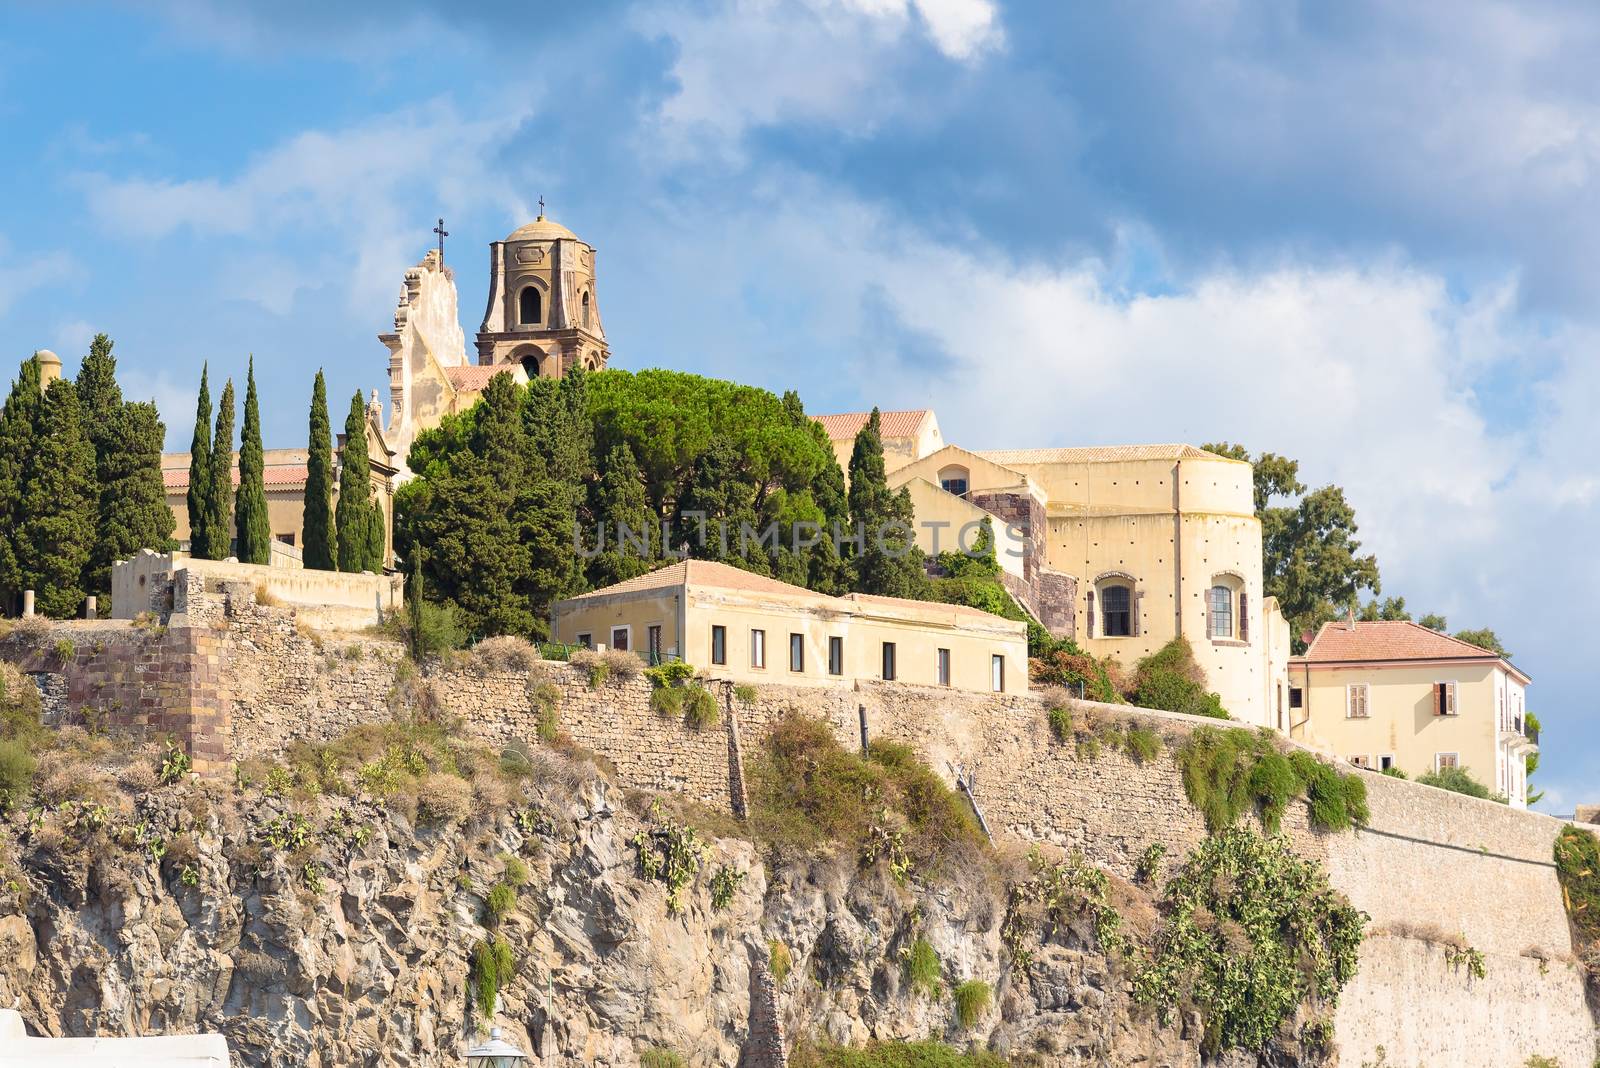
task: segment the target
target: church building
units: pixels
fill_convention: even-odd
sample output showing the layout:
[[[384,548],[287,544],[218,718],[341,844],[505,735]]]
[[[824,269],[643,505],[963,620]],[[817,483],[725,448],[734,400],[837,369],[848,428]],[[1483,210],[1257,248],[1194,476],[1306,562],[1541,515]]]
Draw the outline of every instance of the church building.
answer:
[[[391,331],[377,335],[387,350],[390,409],[387,427],[376,390],[368,407],[366,431],[371,483],[388,528],[386,558],[392,562],[393,498],[395,489],[412,475],[405,462],[417,433],[438,425],[443,416],[468,410],[494,375],[506,370],[520,383],[536,376],[559,377],[575,366],[597,371],[607,365],[609,354],[599,310],[593,247],[543,214],[489,247],[489,302],[475,340],[476,360],[468,361],[453,271],[444,264],[442,247],[430,249],[418,264],[405,271]],[[295,448],[265,450],[265,480],[272,533],[280,548],[273,560],[293,566],[303,541],[304,495],[308,469],[305,443]],[[168,502],[176,519],[175,535],[181,547],[188,548],[187,496],[190,458],[187,452],[163,454],[163,472]],[[339,426],[340,406],[330,401],[330,414]]]

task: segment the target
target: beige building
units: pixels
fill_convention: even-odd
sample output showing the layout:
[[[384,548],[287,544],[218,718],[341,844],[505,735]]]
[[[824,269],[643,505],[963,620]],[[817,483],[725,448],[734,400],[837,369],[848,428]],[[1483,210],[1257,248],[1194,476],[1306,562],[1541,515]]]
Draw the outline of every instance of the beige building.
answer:
[[[404,461],[417,434],[472,406],[492,376],[506,370],[520,383],[537,376],[559,377],[575,366],[597,371],[607,366],[609,354],[598,303],[595,249],[566,228],[542,215],[490,246],[489,297],[485,315],[475,340],[477,362],[469,362],[460,321],[454,274],[434,248],[405,273],[392,331],[378,336],[389,351],[390,422],[386,430],[404,480],[410,476]]]
[[[308,475],[308,455],[304,449],[264,449],[263,477],[273,541],[298,550],[303,547],[305,487]],[[374,497],[385,518],[385,562],[393,561],[393,498],[398,472],[380,426],[380,417],[375,398],[368,412],[367,437],[370,479]],[[174,537],[182,550],[189,550],[191,531],[187,506],[191,453],[164,453],[162,459],[165,494],[175,520]],[[330,508],[337,504],[340,458],[344,435],[340,434],[335,444],[333,479]],[[239,480],[237,452],[233,458],[232,483],[236,491]]]
[[[1328,749],[1351,762],[1378,770],[1395,767],[1412,777],[1450,767],[1461,767],[1516,808],[1527,807],[1526,756],[1538,749],[1538,737],[1527,722],[1526,689],[1532,680],[1508,661],[1478,647],[1410,622],[1349,620],[1325,624],[1303,654],[1290,664],[1292,737]]]
[[[1261,526],[1255,516],[1251,465],[1183,444],[975,451],[948,444],[934,446],[922,427],[938,425],[927,412],[927,420],[899,419],[896,461],[886,463],[890,487],[906,487],[915,506],[917,543],[928,554],[971,545],[973,524],[990,516],[1006,587],[1053,635],[1070,636],[1095,656],[1115,656],[1126,668],[1180,635],[1188,639],[1211,687],[1236,719],[1287,730],[1289,630],[1274,600],[1263,595]],[[818,417],[838,453],[848,456],[854,434],[867,421],[865,412]]]
[[[1026,625],[967,607],[856,594],[834,598],[715,562],[688,560],[554,605],[551,632],[555,641],[636,651],[647,660],[682,659],[713,677],[739,682],[847,686],[862,678],[988,692],[1024,692],[1028,689]]]
[[[880,434],[883,444],[886,470],[891,472],[939,449],[944,444],[934,411],[926,409],[900,411],[880,411]],[[817,416],[816,420],[827,433],[841,468],[847,475],[856,435],[865,427],[870,417],[870,411]]]

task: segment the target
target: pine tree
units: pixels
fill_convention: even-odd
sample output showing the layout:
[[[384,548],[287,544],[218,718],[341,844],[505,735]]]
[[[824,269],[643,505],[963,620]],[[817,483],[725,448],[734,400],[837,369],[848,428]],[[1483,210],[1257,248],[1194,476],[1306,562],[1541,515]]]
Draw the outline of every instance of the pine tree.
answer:
[[[173,548],[174,518],[166,500],[161,464],[165,429],[153,402],[125,402],[112,411],[102,436],[106,444],[96,464],[100,501],[98,523],[86,590],[98,596],[109,595],[112,563],[129,558],[143,548],[164,552]]]
[[[591,513],[594,526],[588,533],[591,547],[603,539],[603,546],[588,562],[589,583],[595,587],[603,587],[649,571],[659,562],[659,529],[646,497],[641,472],[630,448],[620,443],[610,450],[599,481],[594,485]]]
[[[116,361],[112,353],[113,342],[105,333],[96,335],[80,368],[76,380],[79,407],[86,432],[96,446],[97,456],[103,452],[107,424],[123,402],[123,396],[115,377]]]
[[[43,614],[60,617],[75,617],[84,600],[83,577],[95,538],[95,454],[82,422],[75,384],[65,378],[50,384],[42,406],[37,445],[25,469],[21,496],[22,516],[18,541],[22,587],[36,590],[36,606]]]
[[[258,398],[253,373],[253,355],[248,362],[246,394],[239,460],[239,484],[235,503],[237,555],[240,562],[263,565],[270,563],[271,545],[271,531],[264,485],[264,463]]]
[[[0,611],[15,611],[25,586],[21,568],[26,555],[20,539],[23,511],[22,492],[27,469],[38,441],[43,403],[40,359],[35,355],[22,363],[0,415]]]
[[[337,566],[336,537],[331,506],[333,475],[331,432],[324,377],[320,368],[315,379],[309,426],[308,467],[303,524],[303,562],[306,569],[335,570]]]
[[[336,508],[338,569],[345,572],[380,571],[382,550],[381,534],[374,553],[372,535],[372,514],[376,509],[372,489],[366,429],[366,409],[359,391],[354,394],[345,425],[345,441],[341,456],[338,499]]]
[[[208,383],[208,366],[203,366],[190,453],[189,483],[186,500],[190,531],[190,545],[192,556],[206,558],[209,539],[206,529],[207,521],[206,502],[210,476],[211,430],[212,409]]]
[[[887,484],[878,409],[874,408],[868,421],[856,438],[850,463],[848,498],[851,537],[861,539],[861,543],[850,546],[854,591],[876,595],[915,598],[922,595],[926,586],[922,552],[916,547],[913,536],[914,510],[907,489],[892,493]]]
[[[235,396],[232,381],[227,379],[217,409],[215,429],[212,437],[204,500],[205,530],[204,552],[194,554],[212,560],[226,559],[230,555],[232,528]]]

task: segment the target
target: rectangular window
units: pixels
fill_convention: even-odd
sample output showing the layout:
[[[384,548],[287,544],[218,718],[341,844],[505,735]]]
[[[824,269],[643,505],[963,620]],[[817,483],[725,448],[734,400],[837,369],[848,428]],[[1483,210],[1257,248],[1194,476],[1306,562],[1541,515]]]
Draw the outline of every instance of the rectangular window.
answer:
[[[1362,754],[1360,755],[1352,755],[1347,758],[1349,763],[1357,767],[1366,768],[1370,769],[1372,764],[1370,755]]]
[[[951,670],[950,649],[940,647],[937,651],[937,677],[939,685],[946,686],[951,685]]]
[[[1369,684],[1359,683],[1347,685],[1347,718],[1369,718]]]
[[[725,626],[713,625],[711,631],[711,660],[713,665],[725,666],[727,662],[726,633]]]
[[[576,638],[577,644],[585,648],[593,649],[593,639],[591,633],[579,633]]]
[[[1436,753],[1435,762],[1435,772],[1450,768],[1455,768],[1459,766],[1459,757],[1457,753],[1451,752]]]
[[[649,660],[652,665],[658,665],[663,661],[662,648],[662,628],[660,624],[647,626],[647,649]]]
[[[755,629],[751,631],[751,667],[759,669],[765,669],[765,630]]]
[[[631,642],[631,625],[611,628],[611,648],[620,651],[629,651]]]
[[[804,662],[804,635],[797,633],[791,633],[789,637],[790,652],[789,650],[790,668],[791,672],[801,672],[805,671]]]
[[[941,488],[947,492],[957,496],[965,496],[968,491],[968,480],[963,478],[952,478],[941,480]]]
[[[1209,614],[1210,618],[1210,636],[1215,639],[1229,639],[1233,637],[1233,595],[1230,587],[1219,585],[1213,587],[1210,592]]]
[[[830,675],[843,676],[843,638],[836,636],[830,636],[828,640],[828,671]]]
[[[1393,754],[1381,754],[1378,758],[1378,769],[1382,771],[1391,769],[1395,767],[1394,758]]]
[[[1289,705],[1291,709],[1298,709],[1303,707],[1303,689],[1300,687],[1291,687],[1289,691]]]
[[[1108,637],[1132,636],[1132,605],[1131,590],[1126,586],[1108,586],[1102,590],[1101,595],[1103,622],[1103,636]]]
[[[882,679],[886,681],[893,681],[896,677],[896,663],[895,659],[896,651],[895,643],[885,642],[882,645]]]
[[[991,657],[991,687],[994,692],[1005,692],[1005,657],[997,654]]]
[[[1434,715],[1439,716],[1452,716],[1457,714],[1456,698],[1457,694],[1456,681],[1437,682],[1434,687]]]

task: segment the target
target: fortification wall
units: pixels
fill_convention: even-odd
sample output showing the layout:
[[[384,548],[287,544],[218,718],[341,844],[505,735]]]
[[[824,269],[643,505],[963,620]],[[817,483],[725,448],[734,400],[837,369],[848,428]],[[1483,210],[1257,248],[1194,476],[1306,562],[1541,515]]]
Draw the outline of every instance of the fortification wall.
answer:
[[[1309,828],[1302,805],[1291,806],[1284,825],[1297,851],[1326,865],[1332,884],[1372,917],[1359,974],[1346,990],[1336,1020],[1336,1037],[1344,1064],[1377,1063],[1380,1045],[1390,1066],[1504,1068],[1544,1055],[1569,1068],[1591,1068],[1596,1042],[1550,853],[1558,820],[1386,777],[1367,776],[1371,822],[1353,833],[1325,834]],[[586,672],[566,664],[540,662],[527,671],[484,671],[467,656],[427,677],[443,705],[474,735],[496,746],[537,737],[535,686],[548,680],[558,688],[560,729],[610,763],[625,787],[680,791],[710,806],[731,806],[737,774],[731,758],[735,729],[747,754],[790,708],[826,718],[844,745],[858,745],[862,708],[871,736],[910,743],[943,775],[969,774],[976,799],[995,834],[1069,847],[1126,877],[1145,846],[1161,841],[1175,859],[1203,840],[1204,822],[1186,800],[1176,764],[1167,755],[1143,764],[1108,746],[1093,758],[1054,740],[1041,699],[863,682],[855,690],[764,686],[748,704],[719,686],[723,722],[700,732],[650,710],[648,680],[614,678],[591,690]],[[29,646],[0,642],[0,655],[19,659],[54,696],[55,716],[99,715],[107,725],[171,732],[217,769],[244,756],[280,754],[297,739],[323,739],[389,714],[391,693],[406,671],[398,644],[364,636],[325,637],[304,631],[287,610],[257,605],[245,590],[190,607],[190,625],[166,630],[115,624],[60,624]],[[1158,732],[1171,748],[1205,720],[1082,702],[1073,708],[1079,722],[1138,723]],[[1488,974],[1479,980],[1445,956],[1449,941],[1482,951]],[[72,656],[53,651],[61,636],[72,639]]]

